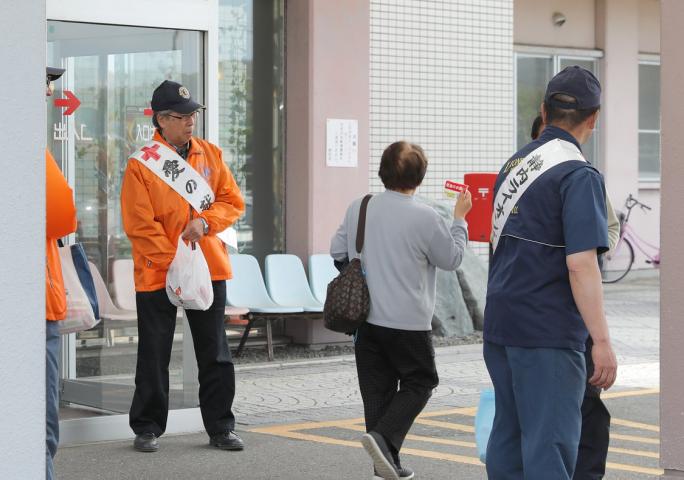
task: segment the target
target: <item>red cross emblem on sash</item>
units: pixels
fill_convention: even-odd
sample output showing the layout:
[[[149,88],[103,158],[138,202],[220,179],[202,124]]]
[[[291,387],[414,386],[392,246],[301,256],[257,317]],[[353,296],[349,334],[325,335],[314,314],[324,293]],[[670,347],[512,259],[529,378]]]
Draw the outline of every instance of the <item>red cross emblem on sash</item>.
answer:
[[[141,148],[142,153],[143,152],[142,156],[143,160],[147,161],[151,158],[152,158],[156,161],[160,159],[162,157],[156,152],[159,148],[159,144],[156,144],[151,147],[147,147],[147,146]]]

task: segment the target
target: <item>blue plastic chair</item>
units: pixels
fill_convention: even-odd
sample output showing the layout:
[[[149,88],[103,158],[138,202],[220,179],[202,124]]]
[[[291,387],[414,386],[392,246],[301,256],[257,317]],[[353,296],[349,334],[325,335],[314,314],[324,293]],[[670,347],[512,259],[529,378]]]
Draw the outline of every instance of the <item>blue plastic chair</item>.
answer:
[[[267,256],[265,262],[265,278],[268,291],[272,299],[278,304],[291,307],[301,307],[306,312],[323,312],[323,304],[312,295],[306,275],[301,260],[297,256],[289,254],[273,254]]]
[[[250,312],[274,314],[295,313],[304,311],[301,306],[286,306],[276,302],[270,297],[263,279],[260,267],[255,257],[244,254],[234,254],[230,256],[233,278],[226,281],[226,304],[230,306],[248,308]]]
[[[335,267],[333,258],[328,254],[314,254],[309,257],[309,281],[311,290],[314,296],[320,303],[325,304],[328,284],[336,277],[338,276],[339,272]]]
[[[271,320],[282,316],[286,314],[299,313],[303,312],[303,308],[299,306],[288,306],[280,305],[272,300],[267,291],[258,262],[253,256],[242,254],[231,254],[230,258],[233,275],[232,279],[226,281],[226,305],[232,307],[241,307],[249,309],[250,313],[248,315],[249,322],[246,326],[235,356],[239,357],[242,351],[254,321],[259,318],[264,318],[266,322],[266,330],[268,354],[269,360],[273,360],[273,350]]]

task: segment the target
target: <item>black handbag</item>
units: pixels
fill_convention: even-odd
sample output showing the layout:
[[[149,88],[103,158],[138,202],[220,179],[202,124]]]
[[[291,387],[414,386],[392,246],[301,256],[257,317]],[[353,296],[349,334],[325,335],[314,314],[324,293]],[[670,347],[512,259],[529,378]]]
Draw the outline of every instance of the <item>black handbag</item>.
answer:
[[[366,321],[370,310],[370,297],[361,262],[358,257],[349,262],[337,277],[330,282],[327,288],[327,294],[324,306],[324,324],[327,329],[342,333],[352,333]],[[364,244],[367,206],[372,195],[368,194],[363,198],[360,208],[356,239],[356,252],[360,254]]]

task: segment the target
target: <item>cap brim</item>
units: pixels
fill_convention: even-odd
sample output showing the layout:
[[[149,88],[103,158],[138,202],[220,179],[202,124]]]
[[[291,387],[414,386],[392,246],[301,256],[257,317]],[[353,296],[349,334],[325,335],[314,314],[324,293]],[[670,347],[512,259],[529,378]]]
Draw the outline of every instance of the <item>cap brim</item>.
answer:
[[[173,105],[168,107],[168,109],[181,114],[189,114],[198,110],[205,109],[206,107],[192,100],[190,101]]]
[[[54,67],[46,67],[46,74],[47,78],[51,81],[54,81],[58,79],[64,74],[65,70],[65,69]]]

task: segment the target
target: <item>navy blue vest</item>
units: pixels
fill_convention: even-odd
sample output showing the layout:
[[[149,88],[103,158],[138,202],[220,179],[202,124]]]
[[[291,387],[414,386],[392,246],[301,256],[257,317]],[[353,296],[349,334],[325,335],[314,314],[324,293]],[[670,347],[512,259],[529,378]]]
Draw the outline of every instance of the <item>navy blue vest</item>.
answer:
[[[583,351],[588,332],[574,302],[565,258],[568,253],[607,246],[607,226],[605,218],[605,189],[601,175],[587,162],[571,160],[553,167],[536,180],[521,197],[505,225],[496,251],[491,258],[484,329],[485,340],[501,345],[527,347],[566,348]],[[573,136],[558,127],[547,127],[540,138],[526,146],[509,159],[499,173],[495,188],[497,192],[509,170],[536,148],[557,137],[579,146]],[[569,225],[571,232],[564,231]]]

